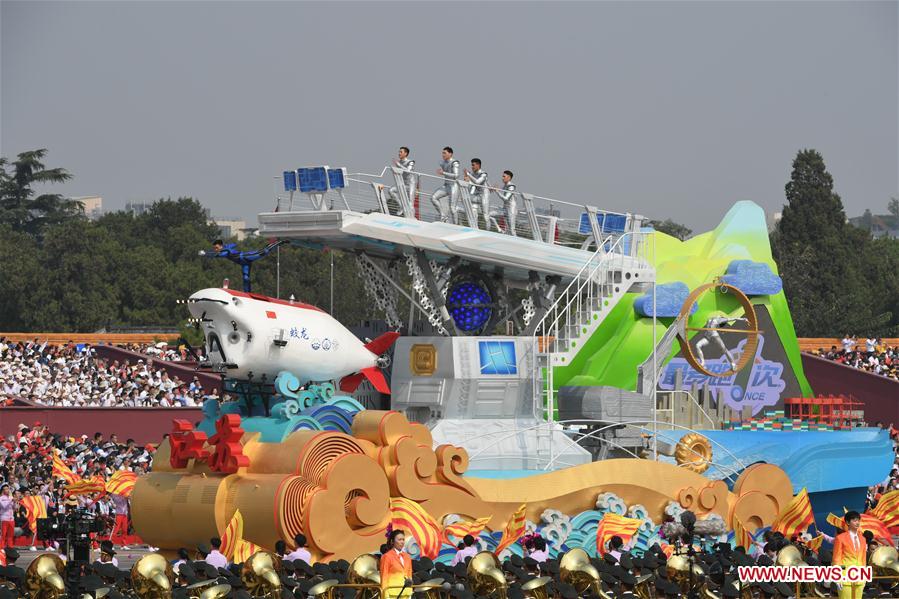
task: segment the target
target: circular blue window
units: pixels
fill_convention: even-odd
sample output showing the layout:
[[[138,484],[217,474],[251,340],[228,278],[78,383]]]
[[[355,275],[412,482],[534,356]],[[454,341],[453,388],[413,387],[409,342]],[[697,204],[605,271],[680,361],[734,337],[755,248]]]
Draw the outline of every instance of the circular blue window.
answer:
[[[478,333],[486,326],[492,314],[493,302],[491,295],[487,288],[479,282],[468,280],[453,284],[448,293],[446,306],[457,328],[461,331],[471,333]]]

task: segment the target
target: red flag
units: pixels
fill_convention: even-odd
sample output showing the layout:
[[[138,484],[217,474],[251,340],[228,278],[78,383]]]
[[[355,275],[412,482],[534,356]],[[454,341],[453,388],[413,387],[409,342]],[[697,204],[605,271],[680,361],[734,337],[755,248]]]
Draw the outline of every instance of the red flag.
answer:
[[[401,497],[390,499],[390,506],[394,528],[399,528],[405,530],[407,534],[413,536],[418,543],[422,556],[433,559],[438,556],[440,548],[440,528],[435,519],[417,502]]]
[[[753,546],[753,537],[744,527],[742,523],[735,514],[733,521],[734,539],[736,545],[744,547],[748,551]]]
[[[892,544],[892,538],[889,531],[882,521],[875,516],[869,513],[865,513],[860,515],[860,525],[859,529],[860,533],[870,530],[874,535],[874,537],[886,540],[890,544]],[[844,518],[831,513],[827,517],[827,522],[834,526],[838,530],[843,531],[848,530]]]
[[[111,494],[119,495],[125,497],[129,497],[133,491],[138,476],[135,472],[125,470],[121,470],[114,473],[106,483],[106,491]]]
[[[46,504],[41,496],[32,495],[23,497],[20,503],[25,507],[30,530],[35,531],[37,530],[37,519],[46,518],[47,514]]]
[[[241,561],[234,559],[234,555],[236,547],[243,538],[243,520],[239,508],[235,512],[226,528],[220,535],[222,543],[220,551],[226,558],[237,563]]]
[[[61,478],[68,484],[72,484],[80,479],[61,459],[58,454],[54,454],[52,458],[52,475],[56,477]]]
[[[889,528],[899,525],[899,491],[894,490],[882,495],[875,507],[868,511],[873,515],[879,519]]]
[[[498,555],[507,547],[518,540],[524,533],[526,529],[526,519],[525,515],[526,509],[526,504],[522,504],[511,516],[504,529],[502,537],[496,549],[495,554]]]
[[[232,561],[239,564],[247,561],[256,552],[264,550],[263,548],[248,541],[240,539],[234,550],[234,558]]]
[[[485,528],[491,517],[489,517],[480,518],[475,521],[459,521],[446,526],[441,533],[442,540],[449,544],[453,544],[448,537],[452,536],[460,539],[467,535],[478,537]]]
[[[105,493],[106,489],[106,484],[101,478],[97,477],[87,479],[83,479],[67,485],[66,489],[67,493],[67,496],[78,495],[87,495],[95,493]]]
[[[617,536],[626,542],[636,533],[642,523],[640,519],[629,518],[611,513],[606,513],[600,522],[597,529],[597,552],[601,555],[605,554],[606,544],[611,537]]]
[[[793,497],[774,523],[771,528],[774,532],[781,532],[785,538],[790,539],[797,533],[806,529],[810,526],[814,524],[814,517],[808,494],[806,488],[803,488],[797,495]]]
[[[809,548],[816,552],[819,551],[821,546],[824,539],[824,534],[819,534],[819,535],[809,540],[806,544]]]

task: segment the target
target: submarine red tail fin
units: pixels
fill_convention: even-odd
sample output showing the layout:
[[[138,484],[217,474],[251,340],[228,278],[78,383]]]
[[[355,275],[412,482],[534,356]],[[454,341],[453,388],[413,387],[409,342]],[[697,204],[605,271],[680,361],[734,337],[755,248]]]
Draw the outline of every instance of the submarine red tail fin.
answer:
[[[340,389],[345,392],[350,393],[354,391],[364,380],[368,380],[379,393],[390,394],[390,390],[383,372],[377,366],[372,366],[361,370],[360,372],[344,377],[340,382]],[[401,334],[391,331],[384,334],[364,345],[367,350],[376,356],[380,356],[386,352],[394,343]]]
[[[390,390],[382,371],[376,367],[366,368],[359,372],[345,377],[340,382],[340,389],[345,392],[350,393],[354,391],[366,378],[379,393],[390,394]]]
[[[398,332],[390,331],[378,337],[372,341],[364,345],[366,349],[377,356],[380,356],[390,348],[400,335]]]

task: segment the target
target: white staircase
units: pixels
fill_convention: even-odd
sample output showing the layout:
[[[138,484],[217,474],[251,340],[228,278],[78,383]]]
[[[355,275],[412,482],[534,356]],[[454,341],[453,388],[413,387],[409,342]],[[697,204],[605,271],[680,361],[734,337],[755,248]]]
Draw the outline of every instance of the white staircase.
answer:
[[[654,273],[647,233],[627,233],[615,239],[608,238],[583,266],[570,283],[559,295],[537,324],[532,339],[536,358],[533,362],[534,415],[551,421],[556,408],[553,375],[555,367],[568,366],[624,295],[638,286],[645,288],[654,281]]]

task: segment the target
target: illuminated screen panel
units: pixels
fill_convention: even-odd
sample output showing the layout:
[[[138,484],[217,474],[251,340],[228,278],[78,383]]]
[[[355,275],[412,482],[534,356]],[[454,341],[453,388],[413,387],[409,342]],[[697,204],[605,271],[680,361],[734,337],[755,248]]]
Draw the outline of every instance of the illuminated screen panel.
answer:
[[[517,370],[516,350],[514,341],[478,341],[479,353],[480,373],[483,375],[517,375]]]

